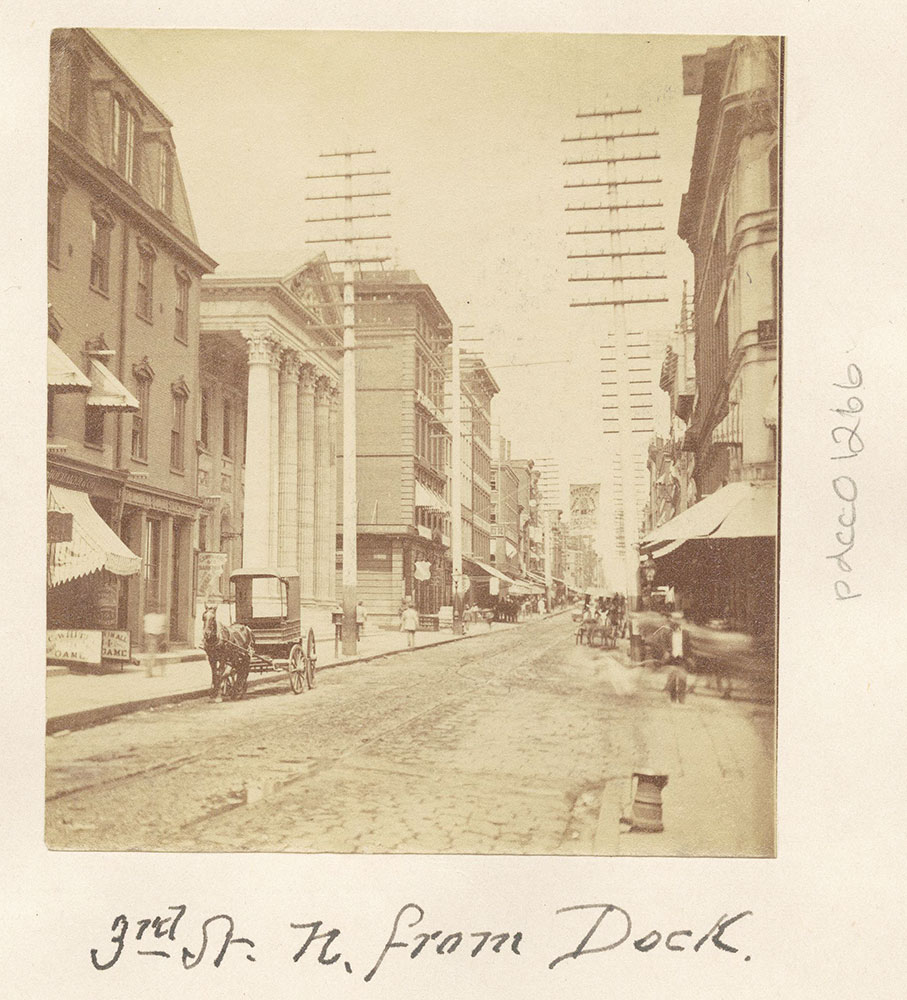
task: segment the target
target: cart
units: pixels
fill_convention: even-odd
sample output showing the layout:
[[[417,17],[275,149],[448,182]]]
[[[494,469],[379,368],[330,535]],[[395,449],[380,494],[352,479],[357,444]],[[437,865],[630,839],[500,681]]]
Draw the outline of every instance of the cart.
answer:
[[[232,617],[235,623],[247,626],[252,633],[253,643],[249,669],[259,672],[288,670],[291,690],[295,695],[315,686],[316,650],[314,632],[309,627],[303,647],[300,613],[300,592],[299,573],[294,569],[254,569],[242,568],[230,573]]]

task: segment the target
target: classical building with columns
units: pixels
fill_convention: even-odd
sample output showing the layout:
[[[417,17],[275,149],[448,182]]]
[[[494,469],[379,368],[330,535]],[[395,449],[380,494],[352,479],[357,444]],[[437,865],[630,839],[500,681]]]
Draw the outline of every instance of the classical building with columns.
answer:
[[[339,376],[342,343],[340,293],[324,255],[303,264],[238,254],[202,284],[200,331],[200,416],[197,445],[199,494],[204,504],[200,524],[196,597],[199,612],[208,598],[226,598],[229,573],[238,567],[295,569],[300,575],[303,624],[322,624],[335,602],[336,514],[338,489],[336,445],[340,431]]]

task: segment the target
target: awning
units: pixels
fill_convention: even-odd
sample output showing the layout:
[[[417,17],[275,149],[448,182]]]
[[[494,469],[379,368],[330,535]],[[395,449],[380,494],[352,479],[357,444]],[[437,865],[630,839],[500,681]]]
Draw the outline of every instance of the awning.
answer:
[[[47,494],[47,510],[60,511],[73,514],[72,541],[53,543],[50,553],[48,571],[48,585],[52,587],[104,569],[117,575],[128,576],[140,571],[141,558],[134,554],[106,523],[93,507],[87,493],[50,485]]]
[[[443,498],[416,480],[415,483],[415,506],[422,507],[445,513],[449,511],[449,506]]]
[[[516,580],[511,587],[510,592],[510,596],[530,596],[545,593],[544,588],[532,583],[521,580]]]
[[[92,382],[60,348],[48,337],[47,342],[47,383],[50,390],[65,392],[87,392],[92,389]]]
[[[776,376],[773,383],[763,415],[763,419],[766,426],[777,426],[778,418],[778,406],[779,402],[778,391],[778,381]]]
[[[115,410],[135,412],[139,410],[139,404],[136,399],[103,364],[95,359],[91,359],[91,390],[86,400],[86,405],[105,410]]]
[[[649,551],[649,555],[656,559],[660,558],[674,551],[689,540],[685,538],[672,541],[667,544]]]
[[[759,482],[738,482],[728,484],[652,531],[641,543],[645,551],[657,558],[670,550],[655,548],[661,543],[706,538],[771,537],[776,535],[777,515],[777,484],[773,481]]]
[[[466,559],[466,561],[479,568],[483,573],[496,578],[508,585],[512,585],[515,581],[498,570],[494,567],[474,559]]]

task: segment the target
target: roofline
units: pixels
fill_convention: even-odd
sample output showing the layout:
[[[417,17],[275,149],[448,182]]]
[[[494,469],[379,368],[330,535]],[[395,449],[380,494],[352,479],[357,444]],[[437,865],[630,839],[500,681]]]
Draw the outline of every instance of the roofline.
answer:
[[[53,35],[58,31],[70,31],[86,39],[108,63],[134,87],[146,102],[147,101],[164,122],[166,127],[173,128],[173,122],[163,111],[158,102],[151,97],[148,93],[102,43],[98,37],[88,28],[75,27],[64,29],[58,29],[51,35],[51,41],[53,45]]]
[[[421,294],[428,298],[430,303],[441,319],[438,325],[442,328],[447,328],[452,331],[453,326],[452,322],[429,285],[421,282],[416,283],[392,281],[370,281],[354,282],[355,290],[395,291],[408,290],[413,294]]]

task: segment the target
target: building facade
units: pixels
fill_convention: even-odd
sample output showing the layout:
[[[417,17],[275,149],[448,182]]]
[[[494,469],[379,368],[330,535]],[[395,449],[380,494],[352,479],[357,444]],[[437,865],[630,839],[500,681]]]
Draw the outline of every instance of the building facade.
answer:
[[[337,442],[341,433],[339,389],[342,336],[340,293],[324,255],[282,271],[287,262],[252,262],[240,254],[202,284],[200,351],[200,411],[197,442],[199,491],[204,502],[199,534],[198,610],[212,597],[226,597],[229,573],[238,567],[292,570],[299,574],[302,617],[308,623],[323,624],[335,601],[336,511],[338,491]]]
[[[521,530],[520,526],[519,477],[509,463],[510,453],[510,442],[501,435],[498,439],[498,455],[492,469],[491,492],[491,524],[493,548],[491,558],[496,568],[510,577],[519,577],[523,571],[520,555]]]
[[[779,300],[780,120],[780,40],[775,38],[746,37],[683,60],[684,93],[700,96],[700,109],[688,190],[682,201],[678,230],[695,257],[693,372],[689,370],[687,318],[682,314],[680,336],[667,356],[661,384],[671,395],[672,417],[689,423],[682,437],[683,463],[677,461],[676,439],[655,458],[659,478],[668,477],[673,515],[653,530],[656,541],[676,536],[671,545],[651,549],[657,567],[656,584],[674,585],[686,611],[701,619],[721,619],[753,633],[770,635],[775,621],[777,486],[778,354],[781,323]],[[676,461],[674,483],[669,460]]]
[[[370,621],[396,623],[403,598],[411,598],[420,614],[430,616],[451,603],[450,514],[449,485],[451,448],[444,407],[445,361],[451,338],[451,322],[430,288],[412,270],[362,272],[356,283],[357,363],[357,594],[366,606]],[[342,524],[341,511],[337,511],[338,528]],[[337,573],[343,566],[338,552]]]
[[[138,645],[147,611],[166,615],[168,640],[178,644],[193,641],[193,553],[199,505],[193,444],[198,411],[198,315],[201,277],[217,264],[199,248],[168,119],[89,31],[58,30],[52,34],[49,119],[48,260],[49,329],[48,440],[49,508],[74,515],[74,534],[49,546],[48,627],[103,627],[127,630]],[[128,573],[114,551],[117,538],[136,559],[137,571]],[[88,537],[93,536],[97,559],[88,559]],[[91,387],[80,392],[80,375]]]

